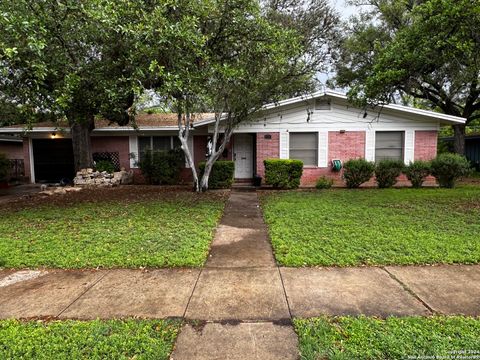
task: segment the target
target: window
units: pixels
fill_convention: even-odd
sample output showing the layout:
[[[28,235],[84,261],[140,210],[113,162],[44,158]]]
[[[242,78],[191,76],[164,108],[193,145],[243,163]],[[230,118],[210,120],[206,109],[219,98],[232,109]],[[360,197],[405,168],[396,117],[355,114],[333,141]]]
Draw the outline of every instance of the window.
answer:
[[[177,148],[181,147],[180,140],[175,136],[149,136],[147,137],[143,136],[138,138],[139,153],[140,161],[147,150],[151,150],[156,151],[166,151]]]
[[[404,157],[404,132],[400,131],[392,131],[390,132],[376,132],[375,151],[375,161],[385,160],[383,159],[399,160],[403,161]]]
[[[317,133],[290,133],[290,138],[289,159],[297,159],[303,161],[304,165],[309,166],[317,166],[318,142]]]
[[[315,110],[330,110],[331,108],[331,104],[329,99],[316,99],[315,102]]]

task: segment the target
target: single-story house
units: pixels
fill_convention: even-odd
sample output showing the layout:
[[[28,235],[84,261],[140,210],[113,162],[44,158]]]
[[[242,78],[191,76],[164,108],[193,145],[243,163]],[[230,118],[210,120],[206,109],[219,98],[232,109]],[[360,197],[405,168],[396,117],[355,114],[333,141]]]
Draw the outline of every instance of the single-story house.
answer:
[[[252,179],[255,175],[264,176],[263,160],[268,158],[299,159],[304,162],[302,185],[313,184],[322,174],[340,180],[341,174],[332,167],[332,160],[344,161],[354,158],[363,158],[372,161],[390,158],[403,160],[406,164],[417,159],[427,160],[435,157],[437,150],[437,135],[441,125],[463,124],[465,119],[439,113],[398,105],[388,105],[374,109],[361,109],[350,104],[344,94],[332,91],[322,91],[310,95],[293,98],[265,106],[264,111],[253,121],[241,124],[235,131],[231,143],[222,158],[235,160],[235,178],[239,180]],[[142,178],[135,162],[145,149],[170,149],[178,145],[176,119],[176,114],[142,114],[137,117],[137,130],[131,126],[121,126],[98,120],[91,139],[95,159],[109,158],[116,166],[134,170],[138,180]],[[28,130],[21,126],[0,127],[0,133],[22,134],[25,159],[25,172],[31,182],[56,181],[63,177],[74,177],[73,158],[68,130],[42,123]],[[194,120],[189,142],[196,164],[205,159],[209,135],[213,132],[214,118],[212,114],[197,114]],[[183,181],[191,180],[190,169],[183,169]]]

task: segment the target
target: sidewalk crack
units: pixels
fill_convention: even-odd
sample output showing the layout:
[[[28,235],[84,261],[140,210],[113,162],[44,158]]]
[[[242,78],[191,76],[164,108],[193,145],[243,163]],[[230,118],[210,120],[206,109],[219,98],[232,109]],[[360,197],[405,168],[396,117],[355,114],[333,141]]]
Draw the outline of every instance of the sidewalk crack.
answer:
[[[107,271],[89,286],[77,297],[67,306],[56,316],[58,318],[74,304],[91,289],[105,277],[110,272],[108,269]]]
[[[436,314],[440,314],[442,313],[434,309],[425,301],[417,294],[406,284],[403,282],[386,268],[387,267],[381,267],[381,269],[385,271],[390,277],[391,278],[402,286],[402,288],[412,296],[424,306],[430,313],[434,315]]]

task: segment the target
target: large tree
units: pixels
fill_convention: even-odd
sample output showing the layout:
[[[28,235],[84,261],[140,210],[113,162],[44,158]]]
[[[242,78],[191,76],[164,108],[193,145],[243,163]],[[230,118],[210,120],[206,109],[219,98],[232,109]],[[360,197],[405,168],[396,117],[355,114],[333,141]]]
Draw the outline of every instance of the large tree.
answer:
[[[335,39],[337,19],[324,0],[279,2],[274,1],[261,4],[254,0],[213,0],[201,2],[174,0],[161,18],[168,18],[167,23],[175,23],[176,27],[171,33],[172,41],[165,40],[172,45],[168,50],[168,62],[153,62],[153,69],[159,74],[156,89],[173,103],[178,115],[179,137],[188,162],[192,170],[196,191],[207,190],[210,172],[214,163],[222,153],[230,140],[234,130],[240,123],[252,120],[266,103],[311,90],[315,87],[314,80],[316,73],[325,68],[329,57],[331,44]],[[192,126],[192,113],[199,108],[208,109],[214,113],[212,141],[212,152],[207,160],[203,176],[199,180],[187,141]],[[153,24],[160,24],[154,18]]]
[[[391,102],[400,98],[414,100],[411,102],[451,115],[465,117],[467,126],[480,117],[480,2],[467,0],[357,0],[353,4],[366,6],[367,11],[363,11],[360,15],[351,19],[340,49],[340,57],[336,67],[336,85],[350,88],[349,93],[351,98],[365,105],[376,105]],[[464,154],[465,125],[454,125],[455,152]]]
[[[39,117],[57,120],[67,120],[71,132],[76,170],[92,166],[92,157],[90,145],[90,134],[94,127],[95,116],[101,116],[121,125],[127,124],[133,115],[132,106],[140,87],[138,81],[141,77],[142,59],[141,25],[145,14],[149,12],[149,1],[68,0],[0,1],[0,99],[6,109],[19,111],[24,120],[33,121]]]

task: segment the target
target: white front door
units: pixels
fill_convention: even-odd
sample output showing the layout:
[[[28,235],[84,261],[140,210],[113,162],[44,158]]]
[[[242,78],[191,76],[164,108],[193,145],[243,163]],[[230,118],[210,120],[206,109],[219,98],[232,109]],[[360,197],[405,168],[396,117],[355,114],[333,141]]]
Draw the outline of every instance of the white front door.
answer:
[[[240,179],[248,179],[253,178],[253,136],[250,134],[235,134],[234,141],[234,150],[235,172],[235,178]]]

